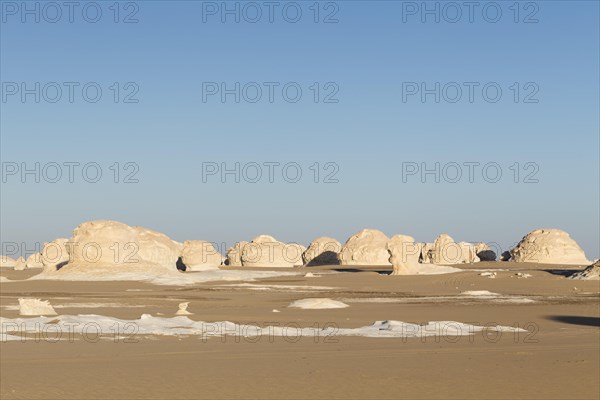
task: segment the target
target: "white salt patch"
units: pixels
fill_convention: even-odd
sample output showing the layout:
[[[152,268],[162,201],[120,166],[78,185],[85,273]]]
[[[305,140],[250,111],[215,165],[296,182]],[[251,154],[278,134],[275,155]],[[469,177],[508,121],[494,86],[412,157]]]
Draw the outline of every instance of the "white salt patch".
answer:
[[[216,286],[221,288],[226,287],[243,288],[251,290],[268,291],[274,290],[275,291],[295,291],[299,292],[308,291],[329,290],[333,290],[338,289],[337,287],[321,286],[311,286],[289,285],[279,285],[257,284],[244,283],[240,284],[228,284]]]
[[[49,301],[43,301],[39,299],[33,299],[19,298],[19,311],[20,315],[27,316],[57,315],[54,309],[50,304]]]
[[[467,291],[461,292],[461,295],[479,297],[477,296],[489,297],[493,297],[500,296],[500,294],[492,292],[485,290],[475,290],[471,291]]]
[[[98,333],[102,336],[115,336],[115,332],[121,333],[120,337],[143,336],[153,335],[158,336],[199,336],[204,337],[230,335],[244,337],[256,337],[264,335],[294,337],[352,336],[386,338],[403,338],[437,336],[467,336],[484,330],[506,332],[528,332],[523,329],[504,326],[485,327],[452,321],[432,321],[423,325],[390,320],[378,321],[371,325],[357,328],[344,328],[330,327],[322,329],[314,328],[293,328],[277,326],[262,327],[251,325],[239,325],[229,321],[213,322],[194,321],[184,315],[170,318],[156,317],[144,313],[138,320],[127,320],[97,315],[58,316],[53,318],[45,317],[11,319],[0,317],[0,339],[6,335],[9,340],[16,340],[12,334],[17,333],[37,333],[47,331],[52,324],[52,332],[66,332],[77,334],[88,332],[90,324],[94,326],[94,334]]]
[[[305,274],[304,277],[318,277],[318,276],[312,273],[313,272],[309,272]]]
[[[280,311],[276,309],[273,309],[272,312],[275,313],[280,313]]]
[[[70,271],[66,273],[55,272],[51,273],[42,273],[29,278],[28,280],[47,280],[70,281],[137,281],[146,282],[157,285],[167,285],[178,286],[217,281],[253,281],[257,279],[286,276],[298,276],[300,272],[273,271],[249,271],[227,270],[208,270],[210,271],[188,272],[184,273],[173,271],[174,272],[160,274],[143,272],[116,272],[112,271],[109,273],[105,271],[95,272],[80,272]]]
[[[497,275],[496,272],[483,272],[479,274],[480,276],[487,277],[493,279],[495,279]]]
[[[0,283],[3,283],[12,282],[12,281],[5,277],[1,276],[0,277]]]
[[[343,298],[339,300],[348,303],[448,303],[467,300],[472,301],[482,301],[504,303],[533,303],[535,300],[517,296],[498,294],[486,291],[470,291],[454,296],[433,296],[384,298]]]
[[[531,299],[519,297],[509,298],[511,297],[507,298],[503,298],[495,299],[494,302],[502,303],[506,303],[523,304],[533,303],[536,301]]]
[[[425,263],[426,264],[419,264],[419,268],[414,273],[414,275],[428,275],[447,274],[451,273],[462,272],[463,270],[459,268],[442,265],[433,264],[429,264]]]
[[[344,308],[349,307],[347,304],[327,298],[309,298],[295,301],[291,303],[288,307],[306,309],[331,309]]]

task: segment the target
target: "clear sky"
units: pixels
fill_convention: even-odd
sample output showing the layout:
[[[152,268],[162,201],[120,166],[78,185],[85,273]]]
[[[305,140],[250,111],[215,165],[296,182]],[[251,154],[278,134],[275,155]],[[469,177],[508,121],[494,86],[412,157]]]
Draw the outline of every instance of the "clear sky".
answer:
[[[320,235],[333,236],[342,242],[363,227],[379,228],[389,235],[403,233],[428,242],[444,231],[458,240],[494,242],[506,249],[535,227],[563,228],[584,248],[589,259],[599,258],[599,106],[599,10],[598,1],[487,2],[315,1],[280,2],[122,1],[75,2],[69,7],[60,2],[1,1],[0,69],[2,85],[1,114],[1,241],[28,244],[70,236],[73,227],[87,220],[112,219],[161,231],[177,240],[204,239],[228,245],[265,233],[284,241],[306,243]],[[223,168],[235,171],[238,162],[240,171],[220,176]]]

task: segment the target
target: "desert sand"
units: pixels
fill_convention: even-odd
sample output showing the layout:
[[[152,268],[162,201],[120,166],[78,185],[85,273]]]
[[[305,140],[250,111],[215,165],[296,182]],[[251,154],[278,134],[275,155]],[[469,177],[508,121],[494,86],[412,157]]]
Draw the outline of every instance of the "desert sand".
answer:
[[[83,282],[27,279],[40,273],[39,269],[14,270],[7,268],[0,269],[0,315],[4,323],[27,317],[19,316],[19,298],[47,300],[59,316],[87,316],[134,321],[132,331],[106,332],[100,339],[94,330],[56,338],[56,331],[13,334],[28,339],[0,342],[1,379],[0,392],[1,399],[59,398],[63,399],[200,398],[375,398],[539,398],[598,398],[600,394],[600,280],[573,280],[566,277],[581,267],[553,264],[498,262],[453,265],[460,271],[436,275],[413,275],[391,276],[392,266],[325,266],[285,269],[293,274],[246,280],[197,282],[182,286],[130,281]],[[177,318],[208,322],[229,321],[235,326],[288,327],[287,336],[269,335],[243,337],[239,334],[218,336],[135,334],[135,323],[144,313],[159,321]],[[294,334],[301,328],[318,327],[340,332],[373,325],[378,320],[383,334],[393,332],[394,321],[427,326],[432,321],[447,321],[491,328],[459,336],[450,333],[419,337]],[[311,298],[326,299],[348,305],[344,308],[289,308],[290,303]],[[254,271],[246,267],[226,268],[241,274]],[[182,303],[188,303],[185,315],[176,315]],[[519,329],[493,330],[495,325]],[[282,271],[263,267],[256,272]],[[180,274],[204,274],[210,271]]]

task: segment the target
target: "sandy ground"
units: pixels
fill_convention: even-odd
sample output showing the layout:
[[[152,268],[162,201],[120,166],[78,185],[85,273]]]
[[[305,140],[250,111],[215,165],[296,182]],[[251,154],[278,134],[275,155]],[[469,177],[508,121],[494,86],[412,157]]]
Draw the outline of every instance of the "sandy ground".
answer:
[[[172,317],[180,302],[189,301],[190,319],[206,321],[230,321],[261,326],[296,324],[303,327],[332,325],[342,328],[354,328],[372,324],[375,320],[396,320],[415,323],[444,320],[457,321],[479,325],[494,324],[523,327],[528,333],[478,333],[472,336],[413,338],[324,337],[276,337],[244,338],[229,336],[204,339],[197,337],[137,337],[55,341],[51,339],[0,343],[0,399],[114,399],[271,398],[276,399],[353,398],[476,398],[599,399],[600,388],[600,281],[578,281],[566,279],[561,266],[503,263],[477,263],[453,274],[421,276],[389,276],[378,273],[378,268],[345,269],[344,274],[339,267],[302,268],[302,272],[324,273],[319,277],[291,276],[254,281],[245,286],[231,286],[242,282],[211,282],[182,287],[158,286],[135,282],[83,282],[27,281],[0,283],[0,316],[17,319],[18,297],[49,299],[59,314],[95,314],[128,319],[138,319],[142,313]],[[286,308],[291,301],[312,297],[326,297],[347,303],[350,307],[341,309],[307,310]],[[36,272],[0,270],[0,275],[12,280],[23,280]],[[460,292],[486,290],[503,296],[488,298],[463,296]],[[479,275],[482,269],[495,269],[495,280]],[[517,278],[516,272],[532,274],[530,278]],[[321,290],[313,286],[330,287]]]

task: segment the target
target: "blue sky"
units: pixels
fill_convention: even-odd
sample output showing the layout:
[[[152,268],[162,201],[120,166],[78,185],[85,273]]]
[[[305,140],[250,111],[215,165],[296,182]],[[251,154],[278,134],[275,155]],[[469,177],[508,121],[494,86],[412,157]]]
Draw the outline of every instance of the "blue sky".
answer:
[[[223,2],[177,1],[120,2],[117,16],[113,1],[78,2],[69,21],[69,10],[62,7],[60,18],[46,2],[3,2],[0,38],[2,191],[1,196],[1,242],[36,243],[68,235],[77,224],[91,219],[112,219],[165,232],[176,240],[203,239],[230,245],[266,232],[281,240],[305,243],[322,234],[343,240],[364,227],[378,228],[389,234],[404,233],[426,242],[445,231],[458,240],[496,242],[506,249],[531,230],[540,227],[566,229],[591,258],[599,258],[599,5],[590,1],[490,2],[478,2],[470,20],[464,5],[458,18],[449,2],[427,2],[428,8],[440,10],[438,23],[434,14],[423,14],[422,2],[379,1],[275,2],[272,23],[265,2],[226,2],[228,9],[240,8],[239,23],[235,14],[222,14]],[[208,162],[250,173],[256,164],[262,166],[262,179],[255,183],[217,175],[202,176]],[[302,177],[295,184],[276,167],[273,183],[266,178],[270,161],[302,169]],[[97,183],[80,174],[85,163],[103,172]],[[231,93],[221,100],[221,84],[232,90],[239,81],[239,103]],[[503,173],[498,182],[481,172],[485,164]],[[432,173],[421,179],[421,167],[431,169],[440,164],[440,183]],[[32,173],[21,178],[21,168],[35,169],[40,162],[40,183]],[[79,163],[71,183],[64,163]],[[479,163],[471,183],[464,163]],[[422,87],[433,91],[424,98],[407,90]],[[51,183],[54,165],[61,165],[62,179]],[[39,23],[21,7],[39,8]],[[462,178],[451,183],[455,165],[461,166]],[[402,177],[408,165],[420,167],[416,174]],[[138,183],[122,182],[131,171]],[[303,92],[297,103],[292,101],[297,87]],[[332,171],[337,182],[323,182]],[[252,21],[257,5],[263,16]],[[468,84],[474,88],[472,103],[468,97]],[[219,93],[209,95],[206,89],[218,87]],[[73,102],[69,101],[68,84],[73,88]],[[268,84],[273,88],[273,102],[269,101]],[[463,96],[453,103],[459,86]],[[93,103],[97,87],[103,94]],[[263,94],[255,103],[257,86]],[[33,91],[22,97],[22,88]]]

